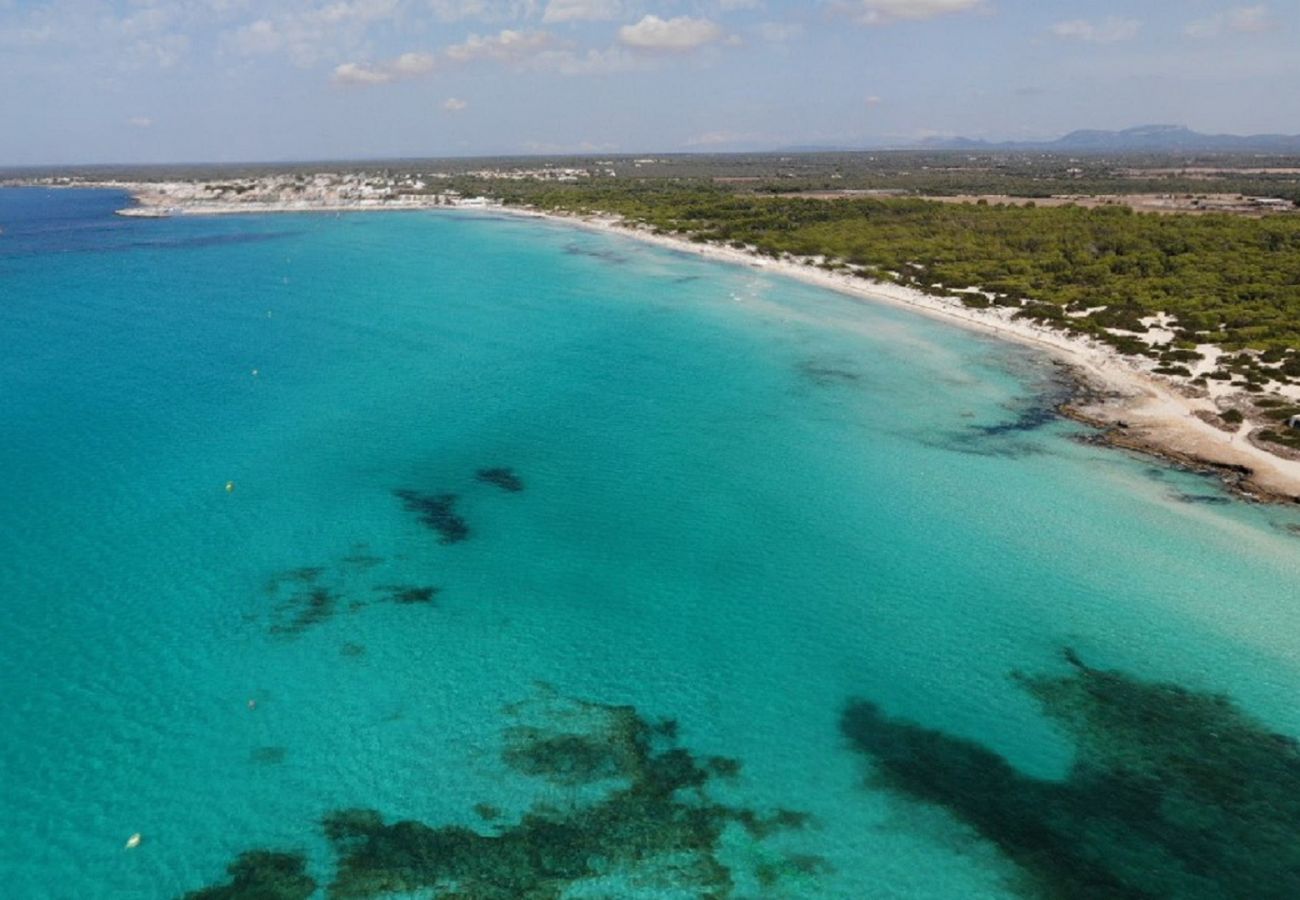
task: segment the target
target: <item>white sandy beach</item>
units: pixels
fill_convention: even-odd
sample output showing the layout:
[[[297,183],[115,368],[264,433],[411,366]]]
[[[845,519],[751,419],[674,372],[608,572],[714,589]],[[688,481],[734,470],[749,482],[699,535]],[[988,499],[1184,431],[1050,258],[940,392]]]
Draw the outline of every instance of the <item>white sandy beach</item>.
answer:
[[[1145,371],[1142,358],[1129,359],[1107,345],[1011,317],[1014,310],[1003,307],[972,309],[953,299],[932,296],[916,289],[827,270],[802,260],[769,258],[749,251],[654,233],[610,216],[566,216],[486,203],[480,199],[388,198],[263,200],[215,201],[202,199],[185,183],[137,184],[116,182],[104,185],[130,191],[140,205],[121,211],[123,215],[148,216],[286,212],[445,209],[474,209],[547,220],[626,236],[677,251],[787,276],[869,302],[890,303],[1002,338],[1041,348],[1072,367],[1104,399],[1076,407],[1075,412],[1090,421],[1115,427],[1113,444],[1160,454],[1185,463],[1199,463],[1248,473],[1235,486],[1262,499],[1300,501],[1300,461],[1279,457],[1246,439],[1253,426],[1247,422],[1231,434],[1200,419],[1197,414],[1220,411],[1211,397],[1179,389],[1174,380]]]
[[[652,233],[647,229],[626,225],[616,218],[596,216],[570,217],[500,207],[502,212],[558,221],[627,236],[678,251],[734,264],[756,267],[871,302],[887,302],[1002,338],[1041,348],[1071,366],[1107,399],[1078,408],[1078,413],[1100,422],[1124,425],[1123,445],[1164,453],[1178,460],[1249,470],[1250,475],[1240,487],[1263,498],[1300,500],[1300,461],[1284,459],[1245,440],[1251,426],[1245,422],[1235,434],[1223,431],[1195,416],[1198,411],[1218,411],[1210,397],[1190,397],[1178,390],[1169,379],[1147,373],[1109,346],[1014,318],[1006,307],[976,309],[908,287],[829,271],[800,261],[776,260],[743,250]]]

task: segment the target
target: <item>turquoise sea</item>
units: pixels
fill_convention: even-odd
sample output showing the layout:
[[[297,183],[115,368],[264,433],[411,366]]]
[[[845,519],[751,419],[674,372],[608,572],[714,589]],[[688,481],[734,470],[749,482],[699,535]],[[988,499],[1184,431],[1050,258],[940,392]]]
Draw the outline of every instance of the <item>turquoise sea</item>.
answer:
[[[1212,480],[1085,443],[1088,431],[1051,413],[1068,388],[1052,362],[1022,348],[773,276],[555,224],[454,212],[121,219],[126,196],[108,191],[0,189],[0,735],[0,893],[11,898],[172,897],[222,883],[206,897],[805,897],[870,898],[1298,896],[1300,811],[1300,514],[1232,499]]]

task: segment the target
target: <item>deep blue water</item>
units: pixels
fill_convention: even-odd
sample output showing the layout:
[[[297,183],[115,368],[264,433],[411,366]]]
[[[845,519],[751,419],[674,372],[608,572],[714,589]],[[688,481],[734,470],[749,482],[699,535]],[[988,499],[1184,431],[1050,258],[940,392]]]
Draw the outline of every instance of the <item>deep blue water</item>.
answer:
[[[840,728],[847,702],[864,697],[891,715],[986,746],[1032,777],[1062,779],[1080,748],[1011,673],[1067,673],[1066,646],[1092,665],[1228,696],[1269,731],[1300,735],[1297,516],[1228,499],[1212,481],[1078,442],[1082,429],[1049,414],[1064,388],[1054,365],[1026,350],[764,274],[555,225],[447,212],[137,220],[112,216],[128,199],[111,191],[0,190],[0,603],[4,604],[0,720],[0,882],[12,897],[169,897],[219,881],[237,853],[262,848],[301,852],[320,885],[333,880],[338,857],[320,824],[335,809],[374,808],[384,817],[507,835],[531,812],[569,823],[648,770],[628,763],[626,705],[643,722],[676,721],[655,743],[739,760],[740,772],[708,778],[717,839],[683,845],[666,819],[641,822],[649,849],[631,861],[603,849],[592,873],[564,882],[565,896],[700,896],[699,859],[725,867],[735,897],[1014,897],[1026,889],[1018,864],[968,820],[867,778],[873,766]],[[537,736],[597,735],[599,779]],[[809,813],[801,827],[753,829],[720,808]]]

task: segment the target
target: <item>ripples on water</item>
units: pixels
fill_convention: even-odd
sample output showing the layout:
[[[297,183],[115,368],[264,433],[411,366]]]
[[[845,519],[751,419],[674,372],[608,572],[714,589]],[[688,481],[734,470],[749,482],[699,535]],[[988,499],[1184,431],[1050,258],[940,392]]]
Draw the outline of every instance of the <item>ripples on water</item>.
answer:
[[[1031,353],[770,277],[546,224],[436,214],[153,220],[111,218],[122,197],[99,192],[0,192],[4,285],[0,393],[8,404],[0,490],[1,589],[9,624],[0,671],[14,701],[3,707],[5,878],[14,896],[368,897],[425,892],[472,897],[1295,896],[1297,829],[1295,515],[1231,502],[1212,481],[1076,443],[1081,430],[1053,413],[1066,388],[1056,369]]]

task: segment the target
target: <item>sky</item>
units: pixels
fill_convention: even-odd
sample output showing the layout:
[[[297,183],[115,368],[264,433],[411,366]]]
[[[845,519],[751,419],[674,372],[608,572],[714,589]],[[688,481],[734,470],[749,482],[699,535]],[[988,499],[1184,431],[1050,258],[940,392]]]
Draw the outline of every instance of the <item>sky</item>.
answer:
[[[277,161],[517,154],[698,152],[797,147],[904,145],[933,135],[1012,140],[1050,139],[1078,128],[1116,129],[1158,122],[1214,133],[1300,133],[1300,0],[1241,5],[1213,0],[415,0],[0,0],[0,166],[112,163]]]

